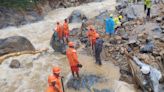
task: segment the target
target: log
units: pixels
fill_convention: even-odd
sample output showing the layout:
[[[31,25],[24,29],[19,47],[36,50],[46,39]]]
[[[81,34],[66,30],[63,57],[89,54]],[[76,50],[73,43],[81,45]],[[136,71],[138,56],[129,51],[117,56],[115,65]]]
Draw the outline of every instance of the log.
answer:
[[[11,53],[1,56],[0,57],[0,65],[5,59],[9,59],[8,58],[22,55],[27,54],[36,54],[40,53],[45,52],[49,49],[47,48],[42,50],[28,51],[23,51],[19,52]]]
[[[139,68],[132,60],[133,60],[133,57],[129,54],[127,53],[129,52],[125,52],[125,54],[128,58],[127,62],[130,68],[133,78],[134,82],[138,85],[136,86],[139,87],[143,88],[143,82],[142,84],[143,81],[140,69]]]

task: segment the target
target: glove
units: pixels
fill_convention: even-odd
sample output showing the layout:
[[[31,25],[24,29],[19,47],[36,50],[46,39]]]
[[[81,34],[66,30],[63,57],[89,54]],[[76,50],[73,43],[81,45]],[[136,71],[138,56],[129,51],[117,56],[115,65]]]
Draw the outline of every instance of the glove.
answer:
[[[82,68],[83,66],[81,64],[77,64],[77,67]]]

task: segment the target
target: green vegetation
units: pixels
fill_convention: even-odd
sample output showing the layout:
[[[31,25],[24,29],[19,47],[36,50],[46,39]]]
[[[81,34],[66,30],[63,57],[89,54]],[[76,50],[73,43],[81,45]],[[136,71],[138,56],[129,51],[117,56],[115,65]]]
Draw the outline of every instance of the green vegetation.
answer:
[[[39,1],[42,1],[40,0],[0,0],[0,6],[7,7],[8,8],[21,9],[25,10],[34,8],[37,4]]]

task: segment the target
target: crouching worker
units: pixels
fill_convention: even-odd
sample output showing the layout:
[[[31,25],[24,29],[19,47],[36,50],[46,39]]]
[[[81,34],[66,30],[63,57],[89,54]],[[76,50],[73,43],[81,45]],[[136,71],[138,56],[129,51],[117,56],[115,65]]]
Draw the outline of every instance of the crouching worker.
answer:
[[[70,66],[72,73],[73,77],[75,77],[75,72],[77,76],[77,78],[80,78],[79,73],[79,68],[83,66],[79,63],[78,58],[76,51],[74,47],[74,43],[73,42],[69,42],[68,44],[69,48],[67,49],[66,53]]]
[[[58,67],[54,67],[52,71],[53,71],[53,74],[51,75],[49,75],[48,80],[49,85],[46,91],[47,92],[63,92],[62,87],[61,79],[60,74],[60,68]],[[64,88],[63,87],[63,89],[64,89]]]
[[[104,41],[100,38],[99,34],[96,34],[96,39],[95,50],[95,54],[96,64],[102,65],[100,54],[101,54]]]
[[[155,92],[159,92],[159,81],[162,77],[162,75],[160,71],[155,68],[153,68],[153,67],[142,62],[137,58],[134,56],[133,59],[137,65],[141,68],[142,75],[144,76],[145,81],[143,81],[144,88],[143,86],[143,88],[144,92],[146,91],[146,90]]]

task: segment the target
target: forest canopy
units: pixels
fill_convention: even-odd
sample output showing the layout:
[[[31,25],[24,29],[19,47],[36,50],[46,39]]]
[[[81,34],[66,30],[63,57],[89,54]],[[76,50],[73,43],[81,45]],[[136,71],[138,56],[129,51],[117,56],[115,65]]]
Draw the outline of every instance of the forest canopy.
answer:
[[[38,3],[42,1],[43,0],[0,0],[0,6],[8,8],[19,9],[27,10],[30,9],[34,8],[37,4]]]

